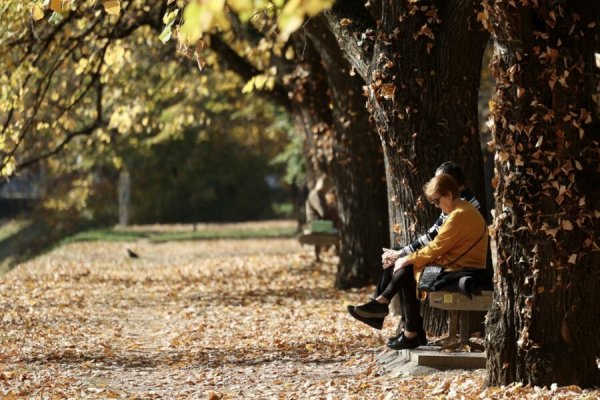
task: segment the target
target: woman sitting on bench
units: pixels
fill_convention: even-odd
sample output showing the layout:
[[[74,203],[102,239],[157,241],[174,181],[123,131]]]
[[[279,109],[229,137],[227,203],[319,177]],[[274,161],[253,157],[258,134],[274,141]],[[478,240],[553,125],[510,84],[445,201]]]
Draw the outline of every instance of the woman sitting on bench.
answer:
[[[485,269],[488,240],[482,240],[487,234],[486,223],[479,210],[468,202],[460,199],[459,188],[454,178],[446,173],[434,177],[424,187],[425,195],[429,201],[449,215],[434,240],[416,252],[396,260],[393,273],[389,282],[379,282],[376,298],[365,304],[357,306],[349,306],[348,310],[353,317],[377,329],[381,329],[384,317],[388,315],[390,301],[397,292],[400,296],[406,328],[397,340],[387,346],[396,349],[411,349],[420,346],[419,335],[424,336],[423,321],[421,315],[416,283],[423,268],[428,264],[433,263],[444,266],[444,271],[458,271],[469,268]],[[390,268],[391,264],[383,267]]]

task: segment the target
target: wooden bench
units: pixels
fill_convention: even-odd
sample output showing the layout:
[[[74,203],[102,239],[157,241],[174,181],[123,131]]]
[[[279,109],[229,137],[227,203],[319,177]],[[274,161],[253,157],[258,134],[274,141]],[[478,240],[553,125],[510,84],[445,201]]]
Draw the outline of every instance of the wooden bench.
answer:
[[[316,260],[319,261],[320,259],[320,251],[321,247],[336,246],[336,253],[338,253],[340,239],[338,233],[311,232],[307,232],[309,233],[304,233],[299,236],[298,239],[301,244],[311,245],[315,246],[315,252]]]
[[[491,306],[493,298],[493,291],[482,291],[480,295],[473,295],[471,299],[461,292],[436,291],[429,293],[429,303],[431,307],[449,311],[450,316],[449,331],[449,341],[455,340],[459,325],[460,323],[460,340],[458,345],[468,345],[473,346],[469,340],[471,331],[470,320],[471,322],[470,313],[474,311],[482,311],[486,312]],[[482,346],[474,346],[479,348],[479,350],[483,350]]]

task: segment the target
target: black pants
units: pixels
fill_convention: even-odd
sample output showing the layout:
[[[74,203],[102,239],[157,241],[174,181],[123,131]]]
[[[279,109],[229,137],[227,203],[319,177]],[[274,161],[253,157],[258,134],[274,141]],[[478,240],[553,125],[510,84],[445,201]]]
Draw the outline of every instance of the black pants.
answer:
[[[400,301],[402,309],[402,314],[405,321],[405,327],[407,331],[418,332],[423,329],[423,321],[420,312],[420,303],[416,295],[416,283],[414,278],[412,264],[401,269],[394,273],[393,271],[394,267],[392,266],[384,270],[376,290],[376,297],[383,296],[389,301],[397,294],[400,296]]]

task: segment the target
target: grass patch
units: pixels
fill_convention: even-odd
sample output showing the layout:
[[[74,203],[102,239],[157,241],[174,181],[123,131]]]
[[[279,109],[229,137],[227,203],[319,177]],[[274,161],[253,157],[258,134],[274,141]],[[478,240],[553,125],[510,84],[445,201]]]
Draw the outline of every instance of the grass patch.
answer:
[[[62,245],[75,242],[102,241],[133,241],[150,237],[152,233],[151,232],[118,230],[112,229],[101,229],[99,230],[90,230],[78,233],[74,235],[62,240],[59,245]]]
[[[39,220],[30,220],[12,221],[5,220],[0,222],[0,276],[20,263],[63,245],[78,242],[134,242],[140,240],[146,240],[157,243],[161,243],[173,241],[183,241],[229,239],[241,239],[282,238],[293,237],[296,233],[297,223],[292,220],[281,220],[238,223],[203,223],[195,224],[149,225],[81,230],[83,226],[62,226],[58,223]]]
[[[7,221],[2,220],[0,223],[0,242],[1,242],[13,236],[23,229],[31,223],[31,221],[25,220],[5,220]]]
[[[77,242],[98,241],[107,241],[128,242],[142,239],[146,239],[152,242],[159,243],[174,241],[205,240],[228,239],[243,239],[274,238],[291,237],[295,235],[295,229],[290,227],[278,228],[232,228],[224,229],[216,226],[213,228],[205,228],[201,230],[193,231],[162,231],[137,229],[133,230],[129,230],[125,228],[93,230],[81,232],[65,239],[61,241],[60,245]]]
[[[247,230],[207,230],[187,232],[162,233],[150,238],[151,241],[156,242],[181,241],[184,240],[203,240],[226,239],[245,239],[290,237],[295,234],[295,229],[249,229]]]

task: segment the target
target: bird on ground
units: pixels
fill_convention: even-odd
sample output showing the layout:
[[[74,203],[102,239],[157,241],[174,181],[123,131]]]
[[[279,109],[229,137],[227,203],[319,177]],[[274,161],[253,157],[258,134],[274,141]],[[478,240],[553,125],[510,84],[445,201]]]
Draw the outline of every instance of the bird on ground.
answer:
[[[127,252],[130,258],[139,258],[139,255],[130,249],[127,249]]]

